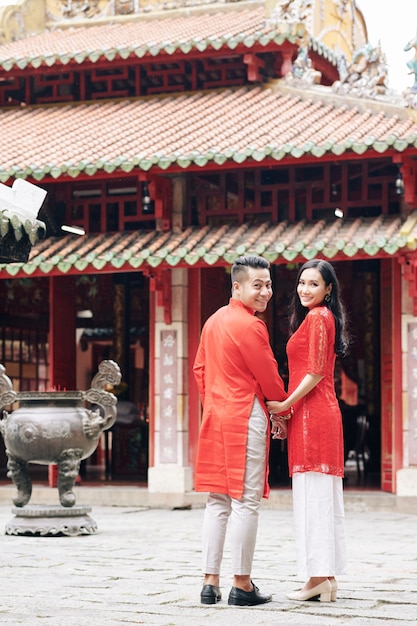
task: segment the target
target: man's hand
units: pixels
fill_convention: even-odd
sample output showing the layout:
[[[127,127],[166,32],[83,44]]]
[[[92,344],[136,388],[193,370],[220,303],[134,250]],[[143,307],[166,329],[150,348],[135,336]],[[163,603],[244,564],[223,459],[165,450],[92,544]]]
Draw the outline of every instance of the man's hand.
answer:
[[[278,439],[283,440],[287,438],[287,421],[274,414],[270,414],[272,425],[271,429],[272,433],[272,439]]]
[[[270,400],[266,401],[267,410],[272,414],[287,414],[291,412],[291,407],[288,406],[288,404],[287,400],[281,401],[277,401]]]

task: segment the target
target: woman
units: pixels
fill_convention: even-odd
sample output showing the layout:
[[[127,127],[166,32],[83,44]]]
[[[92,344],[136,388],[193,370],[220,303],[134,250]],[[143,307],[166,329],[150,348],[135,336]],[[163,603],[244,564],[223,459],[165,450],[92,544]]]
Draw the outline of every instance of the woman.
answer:
[[[296,549],[299,575],[308,579],[302,589],[286,595],[289,599],[303,601],[317,599],[324,601],[335,601],[337,596],[337,584],[335,576],[346,573],[346,553],[344,523],[343,489],[344,463],[342,418],[335,392],[334,373],[336,355],[346,354],[348,346],[345,312],[339,293],[339,285],[333,266],[326,261],[315,259],[304,264],[299,271],[291,307],[290,324],[290,338],[287,345],[289,372],[289,394],[287,399],[281,402],[273,401],[266,403],[273,423],[273,432],[279,433],[279,426],[274,414],[288,412],[293,406],[293,416],[288,425],[288,452],[289,470],[292,480]]]

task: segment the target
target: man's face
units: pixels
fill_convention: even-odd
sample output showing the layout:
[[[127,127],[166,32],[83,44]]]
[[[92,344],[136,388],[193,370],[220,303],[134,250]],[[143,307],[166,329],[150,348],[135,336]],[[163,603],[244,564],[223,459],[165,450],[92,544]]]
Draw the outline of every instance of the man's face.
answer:
[[[253,268],[249,267],[247,273],[240,282],[235,281],[233,285],[234,289],[233,296],[240,301],[247,307],[256,312],[265,312],[268,303],[272,296],[272,284],[269,269],[259,268]]]

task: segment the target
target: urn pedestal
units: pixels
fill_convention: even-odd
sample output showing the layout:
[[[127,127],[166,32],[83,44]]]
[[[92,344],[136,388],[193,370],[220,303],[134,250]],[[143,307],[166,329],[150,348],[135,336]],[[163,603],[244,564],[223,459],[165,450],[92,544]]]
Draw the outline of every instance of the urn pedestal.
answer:
[[[66,536],[76,536],[82,534],[92,534],[96,532],[97,528],[97,523],[90,517],[91,506],[81,505],[76,505],[70,509],[58,506],[36,505],[30,505],[22,508],[17,507],[11,510],[14,516],[6,525],[5,534],[11,535]]]

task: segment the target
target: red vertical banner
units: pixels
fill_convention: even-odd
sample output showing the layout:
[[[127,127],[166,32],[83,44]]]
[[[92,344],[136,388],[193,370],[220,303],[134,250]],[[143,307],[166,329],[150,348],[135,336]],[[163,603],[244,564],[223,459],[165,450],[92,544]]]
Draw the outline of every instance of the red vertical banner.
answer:
[[[408,326],[408,361],[407,365],[408,379],[408,430],[409,434],[408,441],[408,459],[410,465],[417,465],[417,323],[410,323]]]
[[[160,429],[159,438],[160,444],[160,463],[177,463],[177,411],[178,401],[177,378],[178,357],[177,346],[177,331],[173,330],[161,331],[160,354]]]

